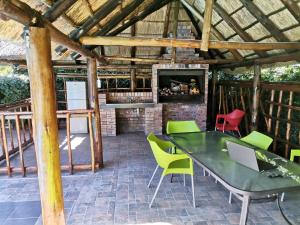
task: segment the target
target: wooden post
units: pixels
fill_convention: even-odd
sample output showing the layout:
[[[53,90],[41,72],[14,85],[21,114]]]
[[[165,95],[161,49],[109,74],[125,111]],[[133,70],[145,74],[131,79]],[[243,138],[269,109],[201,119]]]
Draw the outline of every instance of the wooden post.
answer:
[[[130,70],[131,76],[131,92],[135,92],[136,88],[136,82],[137,84],[136,77],[136,69],[132,69]]]
[[[204,51],[208,51],[209,40],[210,36],[211,24],[212,17],[213,5],[213,0],[206,0],[205,3],[204,21],[203,25],[202,34],[202,39],[201,50]]]
[[[177,0],[174,4],[175,5],[173,17],[173,38],[177,38],[178,21],[179,8],[180,2],[181,1]],[[176,47],[173,47],[172,50],[172,54],[171,63],[175,63],[176,61]]]
[[[218,80],[218,75],[216,70],[213,70],[212,73],[212,108],[211,106],[212,114],[212,120],[210,120],[214,123],[212,124],[215,124],[216,110],[216,87],[217,89],[216,85]]]
[[[291,124],[292,126],[291,122],[292,110],[291,106],[293,105],[293,91],[290,91],[289,94],[288,112],[287,119],[288,120],[286,132],[286,140],[287,142],[285,146],[285,157],[288,158],[289,154],[290,143],[291,133]]]
[[[26,56],[29,75],[30,79],[31,101],[33,116],[33,135],[35,147],[37,162],[41,203],[42,211],[43,225],[65,225],[63,195],[60,165],[60,155],[58,137],[58,131],[56,109],[56,102],[55,89],[53,85],[53,72],[51,58],[51,48],[50,35],[47,28],[30,27],[26,35]]]
[[[97,70],[96,59],[92,58],[88,58],[87,64],[88,64],[87,70],[88,76],[89,101],[90,108],[92,108],[96,111],[94,112],[94,116],[95,136],[96,134],[95,141],[95,149],[94,147],[95,153],[95,160],[99,165],[99,167],[103,167],[103,157],[102,144],[101,125],[100,112],[98,95],[97,80]]]
[[[257,130],[257,120],[259,104],[260,96],[260,83],[261,73],[261,69],[260,65],[256,64],[255,66],[254,64],[254,70],[253,87],[253,95],[252,112],[252,116],[251,121],[252,123],[251,130]]]
[[[25,172],[26,174],[24,162],[23,150],[21,138],[20,123],[20,116],[18,115],[17,114],[15,118],[16,124],[16,128],[17,134],[18,144],[20,159],[20,164],[22,172],[23,177],[25,177]]]

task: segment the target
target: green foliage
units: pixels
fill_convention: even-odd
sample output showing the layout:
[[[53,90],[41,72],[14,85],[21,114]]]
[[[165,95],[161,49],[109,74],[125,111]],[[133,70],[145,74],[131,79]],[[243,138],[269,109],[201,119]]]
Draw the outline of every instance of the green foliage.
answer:
[[[0,104],[4,104],[11,103],[22,100],[23,99],[29,98],[30,94],[29,85],[29,81],[28,76],[22,75],[17,75],[19,76],[13,75],[3,75],[3,73],[0,77]]]
[[[299,64],[297,65],[291,65],[279,67],[278,66],[262,69],[261,75],[261,79],[264,81],[271,82],[292,81],[299,81],[300,83],[300,66]],[[235,74],[227,73],[223,71],[219,71],[219,80],[251,80],[253,77],[253,70],[248,70],[250,71],[246,71],[243,73],[237,73]]]

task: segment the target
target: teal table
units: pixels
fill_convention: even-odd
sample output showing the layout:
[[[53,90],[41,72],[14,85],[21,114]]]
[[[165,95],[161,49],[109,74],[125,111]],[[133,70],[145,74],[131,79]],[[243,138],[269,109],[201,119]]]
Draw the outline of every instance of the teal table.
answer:
[[[179,148],[183,150],[187,154],[200,166],[206,170],[220,183],[242,201],[242,205],[240,221],[240,225],[245,225],[247,221],[249,205],[252,199],[263,198],[267,196],[277,195],[287,192],[300,191],[300,166],[279,156],[264,150],[257,149],[243,142],[236,138],[217,131],[211,131],[207,132],[184,133],[176,134],[172,134],[167,137]],[[275,170],[277,170],[276,173],[279,173],[283,176],[272,178],[268,177],[267,172],[259,172],[248,168],[230,159],[226,146],[225,140],[232,141],[255,149],[257,156],[263,160],[278,166]]]

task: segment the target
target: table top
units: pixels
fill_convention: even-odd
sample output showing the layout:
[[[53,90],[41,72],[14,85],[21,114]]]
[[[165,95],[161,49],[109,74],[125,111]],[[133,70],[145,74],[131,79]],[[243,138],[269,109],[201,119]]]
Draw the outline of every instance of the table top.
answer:
[[[173,134],[169,135],[169,139],[178,147],[184,151],[193,158],[195,162],[204,166],[231,187],[244,193],[255,193],[259,194],[270,193],[275,193],[294,190],[300,190],[300,167],[299,165],[270,152],[258,149],[241,141],[235,137],[216,131],[208,131],[206,132],[184,133]],[[283,176],[270,178],[267,173],[270,172],[258,172],[242,165],[230,159],[226,146],[225,140],[228,140],[245,146],[254,148],[256,152],[257,157],[272,164],[277,165],[277,168],[272,170],[272,172],[280,173]]]

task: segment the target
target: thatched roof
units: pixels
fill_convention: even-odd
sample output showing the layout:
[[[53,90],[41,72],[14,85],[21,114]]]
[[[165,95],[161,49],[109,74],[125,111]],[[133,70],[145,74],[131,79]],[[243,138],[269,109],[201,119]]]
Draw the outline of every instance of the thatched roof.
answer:
[[[293,0],[216,0],[214,6],[212,21],[212,25],[211,40],[239,41],[272,42],[282,41],[283,42],[293,41],[300,42],[300,2]],[[171,37],[173,32],[174,10],[174,0],[169,3],[146,17],[142,20],[135,23],[134,28],[130,27],[117,35],[123,36],[156,37]],[[95,15],[110,0],[78,0],[56,19],[53,23],[60,31],[68,35],[73,31],[79,29],[87,20]],[[23,55],[24,51],[22,35],[24,26],[17,22],[10,20],[0,20],[0,56],[11,55]],[[203,27],[200,19],[193,16],[197,24],[191,22],[191,15],[188,15],[183,5],[180,5],[178,21],[179,38],[189,38],[193,39],[198,35],[196,26]],[[117,6],[94,26],[86,34],[92,36],[98,31],[102,29],[114,19],[128,6],[137,0],[121,0]],[[139,15],[150,7],[158,2],[157,0],[145,0],[129,13],[113,28],[108,32],[110,33],[135,16]],[[286,53],[289,52],[284,50],[273,50],[262,53],[258,51],[248,50],[237,50],[240,55],[245,59],[249,59]],[[162,57],[162,52],[160,47],[137,47],[134,53],[135,57],[146,57],[153,58]],[[132,57],[132,47],[126,47],[106,46],[103,53],[107,56],[115,56]],[[46,13],[53,4],[53,1],[47,0],[22,0],[27,4],[42,14]],[[226,49],[210,51],[209,58],[226,58],[230,59],[234,58],[231,52]],[[203,16],[205,7],[205,0],[184,0]],[[53,59],[70,59],[70,50],[59,56],[54,50],[59,45],[53,42]],[[206,55],[200,53],[200,57],[209,57]],[[100,52],[100,47],[97,48],[98,52]],[[232,23],[238,25],[233,27]]]

